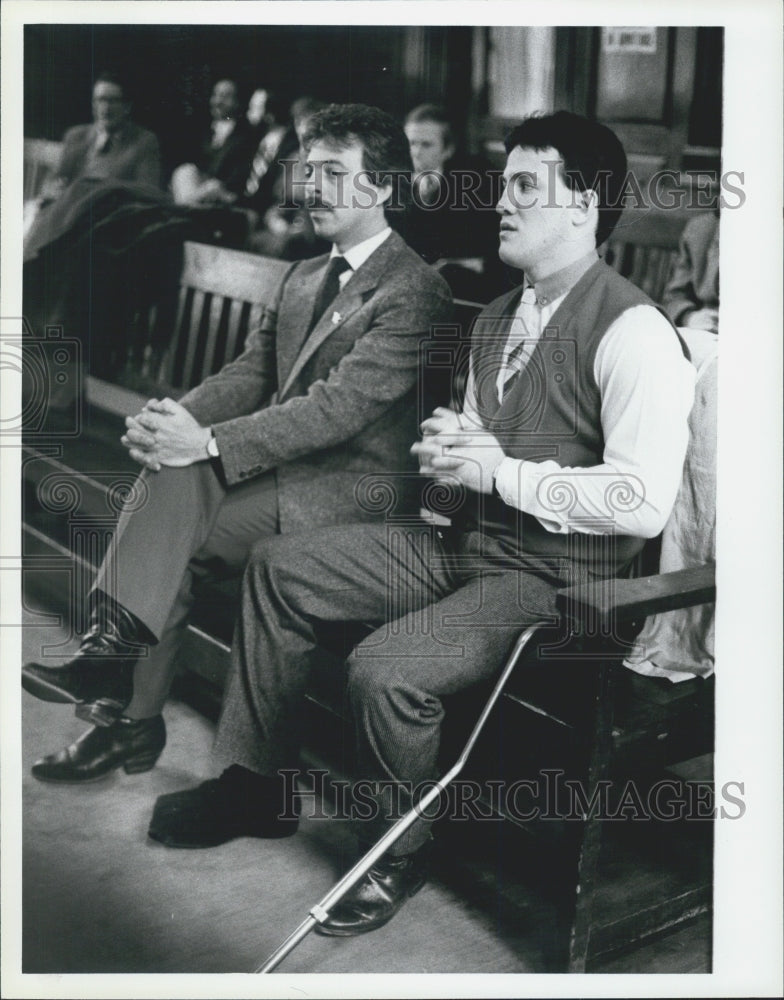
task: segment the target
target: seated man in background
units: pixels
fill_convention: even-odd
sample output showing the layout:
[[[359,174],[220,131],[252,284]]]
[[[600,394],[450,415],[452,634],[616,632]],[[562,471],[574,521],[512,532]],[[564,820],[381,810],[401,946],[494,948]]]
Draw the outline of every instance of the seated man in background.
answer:
[[[131,121],[132,104],[127,84],[114,72],[102,72],[95,80],[92,93],[93,124],[71,127],[64,136],[60,163],[36,200],[25,207],[23,254],[23,312],[34,336],[42,337],[47,326],[62,326],[66,335],[82,342],[82,361],[90,360],[92,373],[99,374],[111,348],[103,337],[107,328],[118,328],[126,301],[140,283],[153,284],[155,279],[140,280],[137,270],[118,252],[124,241],[133,242],[137,233],[126,217],[109,253],[103,253],[104,244],[96,235],[96,228],[122,204],[161,205],[169,201],[162,190],[159,142],[154,134]],[[74,361],[63,384],[50,386],[49,412],[71,407],[81,391],[85,366]],[[26,372],[23,393],[28,392]]]
[[[719,212],[715,211],[694,218],[687,223],[681,235],[678,254],[671,274],[662,296],[662,306],[676,325],[718,333],[719,284]]]
[[[241,111],[238,84],[232,79],[221,79],[214,84],[209,103],[211,126],[201,141],[194,161],[179,165],[172,174],[171,187],[175,203],[185,205],[211,205],[232,204],[243,193],[258,140],[248,119]]]
[[[67,209],[68,189],[78,180],[111,180],[131,182],[158,188],[162,185],[159,142],[153,133],[135,124],[131,118],[132,105],[126,84],[116,73],[107,71],[95,78],[92,94],[93,123],[75,126],[67,130],[63,138],[62,152],[59,164],[35,201],[25,208],[25,260],[30,259],[38,248],[51,238],[49,234]],[[60,202],[55,213],[54,204]],[[46,207],[49,212],[39,212]]]
[[[315,256],[328,250],[330,246],[317,236],[306,207],[306,172],[307,152],[301,144],[312,116],[326,105],[323,101],[304,95],[293,102],[290,110],[297,147],[293,150],[287,141],[283,141],[265,171],[265,184],[260,184],[257,193],[248,197],[245,203],[262,213],[259,225],[249,239],[250,248],[257,252],[286,260],[297,260]]]
[[[409,141],[415,174],[412,190],[412,206],[406,221],[406,236],[411,245],[429,262],[448,261],[444,274],[454,290],[459,287],[461,297],[486,301],[506,289],[497,252],[498,228],[495,212],[494,172],[483,158],[459,155],[455,144],[454,129],[445,110],[436,104],[422,104],[407,114],[404,127]]]
[[[295,791],[280,772],[298,766],[303,701],[325,623],[358,622],[377,629],[355,647],[347,663],[347,690],[354,723],[358,777],[365,780],[361,805],[369,819],[355,821],[359,843],[365,850],[412,805],[413,790],[435,779],[445,696],[496,677],[521,629],[538,621],[557,621],[556,592],[577,582],[624,573],[646,539],[659,534],[673,507],[687,445],[695,374],[678,332],[647,296],[603,262],[596,252],[617,223],[619,196],[626,177],[626,156],[613,131],[567,111],[525,121],[508,136],[504,190],[498,203],[501,259],[525,274],[524,284],[487,306],[474,323],[468,385],[462,413],[440,408],[423,423],[424,439],[414,446],[422,472],[458,485],[466,498],[448,528],[411,524],[396,532],[389,524],[352,525],[278,538],[269,535],[255,549],[245,574],[242,607],[232,652],[232,667],[216,741],[217,755],[230,766],[215,780],[157,799],[149,836],[171,847],[210,847],[240,836],[283,837],[296,831]],[[321,933],[343,936],[371,931],[387,922],[424,882],[430,823],[420,818],[318,926]]]
[[[93,123],[69,128],[63,138],[63,147],[60,163],[41,195],[44,200],[53,200],[71,183],[79,177],[106,178],[143,183],[158,187],[161,183],[160,154],[158,140],[153,133],[135,124],[131,118],[132,105],[126,84],[117,73],[106,71],[95,77],[92,94]]]
[[[140,414],[128,418],[124,445],[144,469],[137,491],[147,502],[123,514],[92,591],[93,621],[77,655],[61,667],[30,663],[23,670],[24,688],[41,699],[76,704],[79,717],[96,723],[71,746],[36,763],[32,774],[45,781],[80,782],[122,766],[129,772],[151,769],[166,743],[162,709],[176,669],[175,657],[187,622],[194,582],[208,575],[239,574],[254,543],[269,533],[298,531],[371,518],[355,497],[358,481],[368,473],[398,472],[413,467],[408,447],[417,425],[417,382],[420,340],[451,316],[451,297],[445,283],[389,227],[386,211],[393,194],[392,174],[411,174],[408,145],[401,127],[388,114],[364,105],[333,105],[313,116],[303,142],[308,152],[308,205],[317,235],[332,242],[331,255],[294,265],[285,276],[275,304],[266,312],[260,329],[250,332],[244,354],[180,400],[151,400]],[[411,496],[399,495],[400,507],[417,509],[418,492],[411,483]],[[149,655],[140,657],[141,644],[150,644]]]
[[[239,202],[242,207],[250,208],[261,216],[275,203],[275,188],[282,170],[280,160],[295,157],[300,145],[296,124],[288,122],[294,107],[289,109],[277,93],[265,91],[265,109],[261,124],[256,133],[256,139],[249,169]],[[257,90],[255,94],[263,93]]]

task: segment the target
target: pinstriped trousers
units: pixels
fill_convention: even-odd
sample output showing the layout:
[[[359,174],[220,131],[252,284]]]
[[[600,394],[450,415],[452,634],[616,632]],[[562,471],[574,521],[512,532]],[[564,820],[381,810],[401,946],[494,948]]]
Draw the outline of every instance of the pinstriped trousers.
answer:
[[[394,794],[389,786],[377,796],[378,816],[355,826],[360,842],[371,842],[411,805],[405,789],[435,778],[443,713],[442,698],[497,675],[521,628],[536,621],[557,620],[554,598],[557,588],[576,582],[572,561],[512,554],[487,535],[435,528],[422,522],[414,525],[362,524],[265,539],[254,547],[245,574],[240,615],[232,651],[232,665],[215,742],[216,757],[267,775],[298,765],[302,703],[318,648],[317,633],[320,622],[363,622],[376,628],[347,659],[347,691],[355,726],[357,777],[373,782],[405,782]],[[413,825],[391,853],[410,853],[430,837],[427,822]]]

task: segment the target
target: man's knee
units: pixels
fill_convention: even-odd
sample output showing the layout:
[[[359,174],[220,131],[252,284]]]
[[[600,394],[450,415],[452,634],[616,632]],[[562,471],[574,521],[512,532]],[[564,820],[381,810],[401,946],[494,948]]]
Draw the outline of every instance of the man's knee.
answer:
[[[246,580],[253,588],[264,586],[282,594],[287,590],[287,582],[297,576],[302,567],[308,552],[307,548],[303,549],[295,536],[265,535],[254,542],[249,553],[246,571]]]
[[[248,559],[248,565],[252,567],[274,569],[298,564],[309,550],[307,546],[303,548],[297,535],[265,534],[254,540],[250,549]]]
[[[353,650],[347,661],[348,675],[347,688],[349,700],[356,719],[368,714],[415,718],[419,721],[438,721],[443,713],[441,700],[422,683],[421,670],[417,669],[416,658],[395,657],[393,664],[387,656],[370,655],[361,644]]]

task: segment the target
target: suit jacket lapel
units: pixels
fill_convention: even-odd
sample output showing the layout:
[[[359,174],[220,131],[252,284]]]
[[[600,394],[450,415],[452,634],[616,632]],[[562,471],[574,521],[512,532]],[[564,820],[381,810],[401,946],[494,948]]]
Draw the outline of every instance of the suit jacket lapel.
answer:
[[[342,326],[364,303],[388,270],[402,243],[401,238],[393,231],[385,241],[354,274],[322,316],[305,341],[299,340],[299,349],[286,378],[279,381],[281,387],[278,398],[282,400],[305,365],[326,339]],[[325,258],[325,266],[318,269],[315,284],[308,284],[308,294],[303,293],[299,298],[302,309],[298,309],[300,338],[304,338],[306,330],[312,316],[313,304],[326,264]],[[339,318],[333,322],[336,313]]]
[[[286,296],[284,310],[278,318],[277,356],[278,386],[282,387],[287,380],[307,335],[307,331],[312,317],[313,306],[317,292],[323,278],[328,258],[324,256],[310,264],[312,269],[308,271],[308,265],[297,268],[289,279],[296,285],[293,294]]]

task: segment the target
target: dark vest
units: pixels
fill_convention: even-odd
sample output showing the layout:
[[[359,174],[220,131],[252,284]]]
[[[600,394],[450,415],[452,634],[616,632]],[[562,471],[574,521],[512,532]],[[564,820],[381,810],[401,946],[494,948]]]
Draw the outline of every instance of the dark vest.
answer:
[[[520,288],[494,301],[478,316],[472,331],[472,363],[479,412],[486,427],[496,436],[507,456],[539,462],[550,459],[565,467],[590,467],[603,463],[604,443],[601,421],[601,397],[593,374],[597,348],[609,327],[626,310],[640,304],[656,305],[636,287],[599,259],[579,280],[550,319],[526,366],[499,404],[496,381],[511,323],[523,292]],[[496,496],[471,495],[457,522],[467,529],[477,529],[492,536],[516,552],[571,559],[604,576],[621,570],[644,545],[644,539],[621,535],[557,534],[546,530],[535,517],[516,510]],[[557,511],[569,508],[569,486],[558,486],[557,477],[548,483],[547,497]]]

